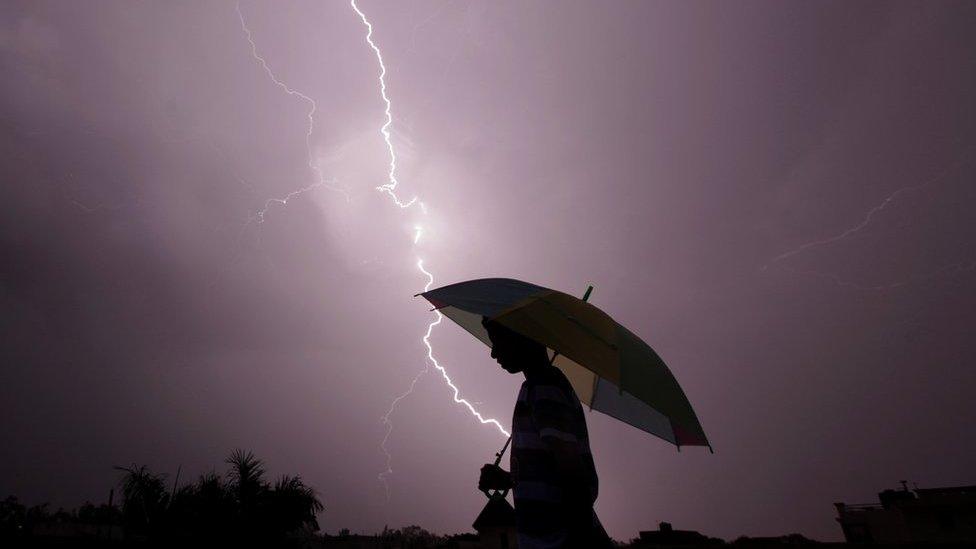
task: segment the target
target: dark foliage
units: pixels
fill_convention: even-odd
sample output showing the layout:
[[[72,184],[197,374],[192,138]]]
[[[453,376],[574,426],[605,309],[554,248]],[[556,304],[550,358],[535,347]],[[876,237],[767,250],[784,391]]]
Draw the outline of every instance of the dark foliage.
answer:
[[[193,483],[167,490],[166,475],[155,473],[145,466],[117,467],[123,474],[119,483],[122,506],[85,504],[72,513],[62,510],[52,513],[44,506],[27,507],[11,496],[0,503],[0,540],[54,535],[103,539],[127,539],[131,541],[171,541],[197,539],[228,541],[282,540],[316,532],[319,528],[315,515],[324,509],[314,490],[298,476],[284,475],[272,484],[265,480],[264,464],[250,452],[236,450],[226,461],[230,468],[223,477],[214,472],[202,475]]]
[[[222,477],[213,472],[200,476],[196,483],[179,488],[172,494],[162,489],[164,476],[151,474],[145,467],[127,469],[121,484],[123,488],[123,510],[126,532],[156,538],[186,537],[201,538],[245,539],[249,540],[281,538],[299,532],[316,532],[319,528],[315,515],[324,509],[314,490],[303,482],[299,476],[285,475],[272,485],[266,481],[264,464],[250,452],[235,450],[226,460],[230,470]]]

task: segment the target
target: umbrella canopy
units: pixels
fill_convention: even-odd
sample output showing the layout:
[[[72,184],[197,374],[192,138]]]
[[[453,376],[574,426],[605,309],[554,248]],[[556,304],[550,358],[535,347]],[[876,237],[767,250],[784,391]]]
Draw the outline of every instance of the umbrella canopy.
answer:
[[[597,307],[571,295],[514,279],[490,278],[457,283],[418,294],[428,300],[437,310],[490,347],[491,342],[481,319],[488,318],[544,345],[557,354],[554,363],[567,377],[583,404],[668,441],[679,447],[686,445],[710,446],[696,415],[683,391],[666,365],[650,346]]]

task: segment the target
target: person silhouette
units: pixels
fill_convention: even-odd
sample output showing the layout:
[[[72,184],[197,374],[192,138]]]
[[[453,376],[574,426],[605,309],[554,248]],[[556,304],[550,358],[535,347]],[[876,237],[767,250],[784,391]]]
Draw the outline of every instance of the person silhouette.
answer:
[[[545,346],[493,321],[482,320],[492,344],[491,355],[504,370],[512,374],[522,373],[525,377],[516,402],[512,425],[510,473],[491,463],[482,467],[479,482],[479,490],[513,490],[518,545],[521,549],[564,548],[601,548],[614,546],[592,508],[598,493],[598,479],[589,445],[587,429],[582,406],[574,390],[563,373],[552,365]]]

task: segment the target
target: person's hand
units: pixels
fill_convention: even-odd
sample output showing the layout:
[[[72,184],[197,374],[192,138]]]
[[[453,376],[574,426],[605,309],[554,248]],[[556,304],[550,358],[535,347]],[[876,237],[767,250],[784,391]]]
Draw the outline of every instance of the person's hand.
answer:
[[[486,464],[481,468],[478,486],[479,490],[487,492],[489,490],[506,490],[512,488],[512,481],[510,473],[493,464]]]

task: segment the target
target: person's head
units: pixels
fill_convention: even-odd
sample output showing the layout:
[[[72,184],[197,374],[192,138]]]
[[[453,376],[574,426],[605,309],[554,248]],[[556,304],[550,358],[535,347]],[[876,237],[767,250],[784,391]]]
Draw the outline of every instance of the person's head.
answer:
[[[525,369],[547,364],[548,358],[545,346],[514,331],[496,322],[485,319],[481,322],[486,329],[492,344],[491,355],[499,364],[504,369],[510,373],[522,373]]]

